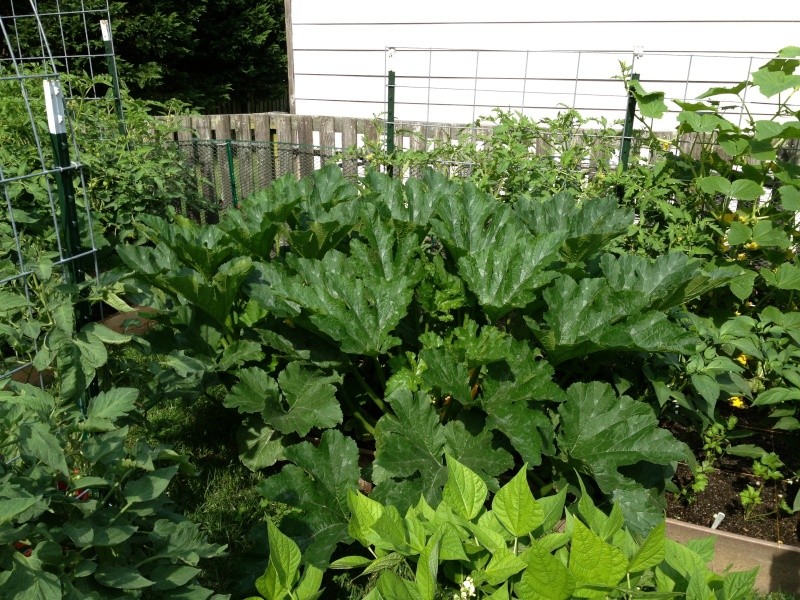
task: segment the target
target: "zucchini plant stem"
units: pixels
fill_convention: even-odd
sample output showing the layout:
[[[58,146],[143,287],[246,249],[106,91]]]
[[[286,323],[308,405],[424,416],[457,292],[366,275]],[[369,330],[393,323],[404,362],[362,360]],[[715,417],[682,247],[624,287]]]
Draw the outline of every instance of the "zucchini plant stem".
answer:
[[[373,361],[375,369],[379,382],[381,386],[381,391],[385,391],[386,387],[386,380],[383,372],[383,368],[378,357],[373,357]]]
[[[342,394],[342,401],[346,408],[356,421],[363,427],[366,432],[374,438],[375,432],[375,426],[362,411],[358,408],[356,404],[348,393],[344,392]]]
[[[368,384],[355,367],[352,372],[364,390],[376,406],[384,413],[389,412],[387,406],[383,400],[379,398],[373,389]]]

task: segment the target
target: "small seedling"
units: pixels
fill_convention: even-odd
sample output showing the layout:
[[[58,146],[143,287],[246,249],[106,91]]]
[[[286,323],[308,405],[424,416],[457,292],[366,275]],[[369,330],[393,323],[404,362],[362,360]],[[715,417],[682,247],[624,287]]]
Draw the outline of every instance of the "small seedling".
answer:
[[[709,460],[705,460],[697,465],[696,469],[692,473],[693,479],[692,483],[681,489],[680,495],[687,504],[692,504],[700,493],[704,492],[708,485],[709,481],[709,475],[714,469],[713,465]]]
[[[753,474],[766,481],[772,480],[776,481],[782,479],[783,475],[780,469],[785,466],[776,453],[770,452],[762,455],[758,460],[753,462]]]
[[[747,484],[747,487],[739,493],[739,497],[745,512],[745,519],[747,520],[753,518],[753,511],[758,505],[762,504],[761,489]]]
[[[704,430],[702,435],[704,444],[703,447],[707,460],[712,461],[723,454],[728,444],[728,433],[738,424],[738,420],[736,416],[731,416],[723,423],[717,421]]]

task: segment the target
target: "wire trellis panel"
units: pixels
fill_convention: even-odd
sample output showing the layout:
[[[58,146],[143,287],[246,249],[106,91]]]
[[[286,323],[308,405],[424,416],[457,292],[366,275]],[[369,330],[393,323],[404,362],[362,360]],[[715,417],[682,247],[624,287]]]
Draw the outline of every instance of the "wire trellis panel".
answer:
[[[97,247],[83,169],[70,116],[65,107],[73,91],[66,82],[69,71],[80,68],[94,70],[100,57],[88,31],[89,23],[97,17],[108,18],[108,4],[104,1],[91,8],[86,1],[68,3],[7,0],[0,4],[0,115],[0,192],[5,208],[0,225],[0,343],[3,347],[0,380],[11,376],[44,385],[44,376],[31,367],[56,330],[69,335],[77,317],[63,301],[71,293],[55,284],[82,285],[98,274]],[[68,43],[66,30],[71,27],[85,28],[86,47]],[[99,20],[96,37],[100,39]],[[85,315],[79,314],[77,326]]]
[[[664,92],[669,110],[656,128],[672,129],[679,109],[671,100],[685,101],[693,99],[710,88],[730,86],[746,79],[775,54],[649,51],[639,48],[624,51],[568,50],[521,50],[395,47],[385,49],[385,72],[392,70],[396,75],[396,119],[434,121],[446,120],[473,121],[489,114],[496,107],[524,114],[535,119],[550,117],[567,108],[574,108],[587,117],[618,119],[625,115],[627,93],[621,80],[623,63],[636,73],[647,90]],[[775,102],[752,91],[743,101],[734,97],[726,104],[730,119],[740,125],[747,114],[755,118],[769,118],[774,114]],[[385,92],[381,101],[384,113],[388,110]],[[388,81],[384,75],[384,91]]]

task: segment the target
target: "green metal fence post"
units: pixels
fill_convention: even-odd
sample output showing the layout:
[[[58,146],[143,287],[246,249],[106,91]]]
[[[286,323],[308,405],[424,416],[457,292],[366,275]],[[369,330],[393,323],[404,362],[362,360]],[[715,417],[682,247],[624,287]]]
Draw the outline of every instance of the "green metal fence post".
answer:
[[[232,142],[231,140],[226,140],[226,150],[230,181],[232,198],[232,204],[234,208],[238,208],[238,196],[236,186],[236,179],[234,169],[234,160]]]
[[[121,98],[121,94],[119,80],[113,47],[112,35],[109,21],[101,19],[100,24],[102,37],[107,58],[108,68],[112,83],[112,89],[114,97],[115,109],[118,121],[120,134],[127,136],[127,129],[125,124],[124,115]]]
[[[394,139],[395,135],[395,74],[394,70],[388,70],[387,112],[386,134],[387,138],[386,144],[390,162],[391,161],[395,150],[395,143]],[[387,167],[387,172],[391,178],[393,175],[393,164],[390,163]]]
[[[633,91],[629,88],[628,95],[626,113],[623,130],[623,135],[620,154],[620,163],[623,171],[627,170],[630,155],[632,140],[633,128],[633,124],[635,116],[636,106],[636,99]],[[635,81],[639,81],[639,74],[633,73],[630,78]]]
[[[68,283],[81,284],[85,278],[84,260],[80,255],[82,251],[73,180],[74,175],[80,167],[70,161],[65,106],[60,81],[52,79],[43,81],[49,131],[54,155],[54,174],[59,200],[59,224],[61,243],[61,257],[64,262],[65,278]],[[75,307],[76,329],[79,330],[91,321],[91,308],[88,303],[79,301]],[[86,397],[83,395],[77,399],[78,405],[82,411],[86,409]]]
[[[54,154],[55,166],[55,177],[59,201],[60,232],[63,248],[68,258],[80,254],[80,240],[74,187],[72,177],[77,166],[71,163],[69,155],[69,143],[67,134],[65,106],[59,80],[44,80],[44,88],[49,130]],[[84,271],[78,261],[69,261],[67,265],[67,277],[70,283],[81,283]]]

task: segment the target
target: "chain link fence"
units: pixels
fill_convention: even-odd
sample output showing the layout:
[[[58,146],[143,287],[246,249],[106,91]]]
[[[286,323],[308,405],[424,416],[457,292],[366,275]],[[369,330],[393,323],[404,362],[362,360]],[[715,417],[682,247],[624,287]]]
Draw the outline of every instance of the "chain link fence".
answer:
[[[176,142],[188,168],[194,173],[200,193],[210,205],[223,209],[237,205],[243,199],[267,187],[278,178],[290,174],[298,178],[307,176],[333,160],[340,166],[346,176],[355,178],[364,174],[363,160],[345,156],[334,148],[312,145],[303,145],[273,142],[226,140],[191,140]]]

